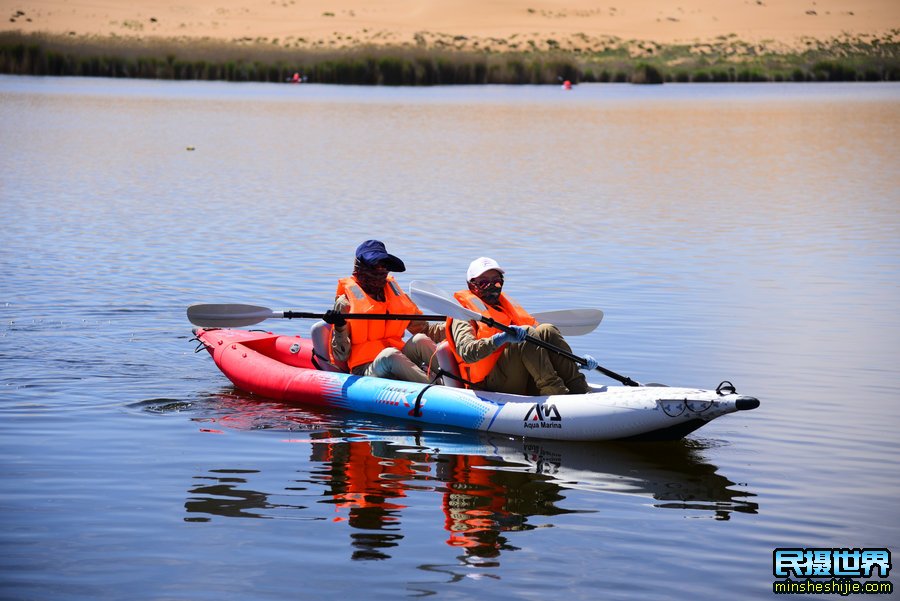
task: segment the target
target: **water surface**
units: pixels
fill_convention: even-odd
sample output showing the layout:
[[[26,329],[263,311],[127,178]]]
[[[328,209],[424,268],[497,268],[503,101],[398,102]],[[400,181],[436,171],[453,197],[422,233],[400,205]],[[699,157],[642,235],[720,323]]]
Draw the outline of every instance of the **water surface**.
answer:
[[[41,599],[190,599],[352,596],[541,599],[564,591],[574,599],[763,597],[771,594],[774,547],[898,547],[898,356],[900,289],[900,85],[579,85],[572,93],[549,87],[470,87],[407,89],[1,77],[0,82],[0,205],[3,217],[0,378],[0,584],[8,598]],[[232,389],[204,353],[196,354],[183,309],[192,302],[242,302],[312,311],[329,307],[336,280],[350,272],[355,245],[375,236],[407,263],[400,283],[422,278],[450,290],[462,287],[466,265],[478,255],[494,256],[507,270],[507,292],[532,311],[582,306],[602,308],[607,315],[597,332],[571,340],[574,348],[637,380],[711,388],[726,379],[763,401],[759,410],[718,419],[681,442],[660,445],[540,443],[262,402]],[[264,326],[279,332],[308,332],[309,322],[269,321]]]

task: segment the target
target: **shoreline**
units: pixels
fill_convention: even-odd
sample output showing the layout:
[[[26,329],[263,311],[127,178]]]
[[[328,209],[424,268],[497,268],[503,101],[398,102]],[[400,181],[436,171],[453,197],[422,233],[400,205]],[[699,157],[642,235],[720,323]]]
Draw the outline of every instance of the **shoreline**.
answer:
[[[682,0],[676,3],[653,0],[521,0],[365,0],[198,0],[175,4],[150,0],[31,0],[0,0],[0,16],[4,17],[0,31],[26,34],[197,40],[215,40],[234,43],[254,41],[294,48],[336,49],[366,46],[432,45],[462,50],[485,49],[518,51],[546,49],[549,42],[563,50],[589,52],[598,40],[624,40],[639,44],[677,45],[710,43],[725,37],[787,50],[803,50],[807,40],[826,40],[846,35],[882,37],[900,28],[900,7],[895,0]]]
[[[472,46],[448,46],[423,35],[417,43],[352,45],[336,48],[286,46],[262,40],[227,41],[215,39],[34,34],[0,31],[0,73],[24,75],[71,75],[131,78],[285,82],[297,74],[306,82],[369,85],[538,84],[597,82],[647,83],[683,82],[848,81],[900,81],[900,29],[881,35],[843,36],[826,40],[806,40],[804,48],[788,49],[781,44],[749,43],[727,35],[713,41],[687,44],[662,44],[606,37],[599,41],[585,36],[586,46],[570,48],[553,43],[519,49]]]
[[[677,4],[650,0],[510,0],[365,0],[197,0],[181,5],[149,0],[29,0],[27,6],[0,0],[0,14],[8,18],[0,31],[0,73],[245,81],[284,81],[295,76],[310,82],[374,85],[541,84],[596,82],[886,81],[900,80],[900,4],[895,0],[680,0]]]

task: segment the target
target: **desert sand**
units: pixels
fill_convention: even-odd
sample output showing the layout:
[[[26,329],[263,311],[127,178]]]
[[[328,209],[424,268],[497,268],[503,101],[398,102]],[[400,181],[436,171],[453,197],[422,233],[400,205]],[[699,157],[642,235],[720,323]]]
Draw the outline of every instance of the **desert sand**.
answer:
[[[406,44],[431,45],[440,40],[478,46],[476,42],[520,45],[530,40],[552,40],[563,48],[577,48],[586,38],[613,38],[650,41],[660,44],[705,42],[729,35],[751,43],[797,45],[804,39],[830,39],[842,36],[879,36],[900,29],[900,0],[423,0],[186,0],[179,2],[148,0],[2,0],[3,31],[91,36],[150,37],[258,41],[287,46],[345,47],[366,44]]]

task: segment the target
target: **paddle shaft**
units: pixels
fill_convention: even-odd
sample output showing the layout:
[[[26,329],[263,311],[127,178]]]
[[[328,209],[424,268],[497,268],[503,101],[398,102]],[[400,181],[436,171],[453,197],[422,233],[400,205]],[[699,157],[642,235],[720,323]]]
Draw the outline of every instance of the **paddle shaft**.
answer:
[[[414,321],[445,321],[448,317],[441,315],[407,314],[371,314],[349,313],[342,313],[341,317],[345,319],[370,320],[391,320]],[[281,317],[288,319],[300,318],[323,319],[325,315],[324,313],[319,313],[292,311],[282,311],[282,312],[273,312],[273,317],[278,317],[280,313]]]
[[[530,343],[554,352],[575,362],[582,366],[588,364],[585,359],[561,348],[530,335],[526,335],[525,340]],[[627,386],[640,386],[639,383],[626,376],[624,376],[598,365],[596,370],[611,378],[616,380]],[[481,316],[480,321],[490,326],[508,333],[513,333],[513,328],[499,322],[488,316]]]

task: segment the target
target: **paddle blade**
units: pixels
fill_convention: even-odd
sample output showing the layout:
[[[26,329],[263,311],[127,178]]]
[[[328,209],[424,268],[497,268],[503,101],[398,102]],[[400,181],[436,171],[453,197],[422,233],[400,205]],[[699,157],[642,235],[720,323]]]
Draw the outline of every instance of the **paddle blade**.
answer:
[[[456,319],[467,320],[481,320],[482,315],[459,305],[451,295],[433,284],[422,281],[413,281],[410,285],[410,296],[416,304],[436,313],[447,315]],[[573,336],[586,334],[596,329],[603,317],[603,311],[596,309],[571,309],[536,313],[532,316],[540,323],[550,323],[556,326],[564,336]]]
[[[276,316],[269,308],[252,305],[240,304],[191,304],[187,310],[187,317],[192,324],[203,327],[242,327],[256,324]]]
[[[425,308],[435,313],[461,320],[480,320],[482,315],[459,305],[451,295],[432,284],[422,281],[412,281],[409,286],[411,299],[421,308]]]
[[[575,336],[587,334],[595,330],[603,319],[603,312],[598,309],[568,309],[564,310],[549,311],[532,314],[539,323],[549,323],[555,325],[564,336]]]

